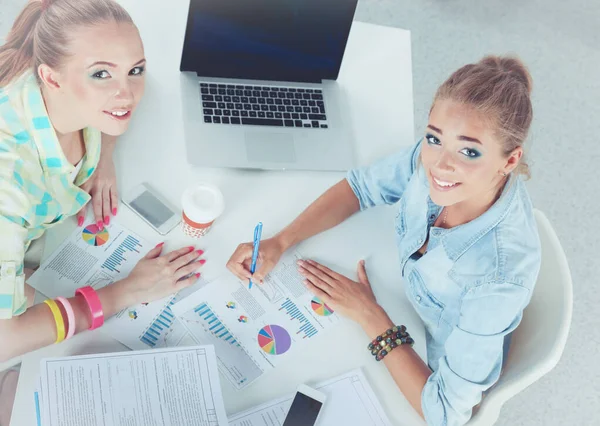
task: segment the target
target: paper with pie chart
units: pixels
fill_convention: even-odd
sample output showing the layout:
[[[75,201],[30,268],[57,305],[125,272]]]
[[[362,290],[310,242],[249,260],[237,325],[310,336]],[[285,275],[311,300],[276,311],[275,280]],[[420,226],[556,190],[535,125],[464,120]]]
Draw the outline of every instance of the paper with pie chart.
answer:
[[[42,264],[38,270],[33,274],[28,283],[48,297],[71,296],[76,289],[86,284],[98,289],[127,276],[139,261],[155,244],[145,240],[140,236],[120,225],[117,221],[113,220],[111,224],[102,228],[95,224],[86,224],[82,227],[76,227],[70,235]]]
[[[98,289],[126,277],[145,254],[156,245],[157,241],[148,241],[113,220],[111,224],[101,229],[95,224],[89,224],[75,230],[49,257],[27,282],[46,296],[53,298],[59,296],[72,297],[76,289],[87,284]],[[130,348],[135,350],[190,345],[194,343],[186,329],[179,324],[171,311],[171,307],[176,301],[193,292],[205,283],[199,281],[193,287],[181,292],[176,297],[170,296],[161,300],[129,307],[107,320],[101,330]]]
[[[317,336],[336,325],[340,321],[333,309],[311,294],[302,283],[304,278],[298,273],[296,262],[303,257],[297,250],[284,255],[277,266],[265,279],[262,285],[255,285],[250,289],[247,283],[239,280],[230,273],[223,274],[183,300],[175,303],[172,307],[174,314],[198,344],[214,344],[220,371],[238,389],[242,389],[257,379],[265,372],[274,368],[285,358],[307,344]]]

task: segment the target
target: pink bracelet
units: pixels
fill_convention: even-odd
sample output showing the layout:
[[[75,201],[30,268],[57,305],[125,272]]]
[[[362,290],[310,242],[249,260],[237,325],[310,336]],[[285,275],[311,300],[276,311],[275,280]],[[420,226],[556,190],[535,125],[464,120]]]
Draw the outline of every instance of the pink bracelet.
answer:
[[[67,333],[65,337],[65,341],[74,335],[76,326],[75,321],[75,317],[73,309],[70,303],[66,298],[62,297],[57,297],[56,300],[60,302],[64,309],[67,316]]]
[[[86,286],[76,290],[75,294],[81,295],[85,300],[91,313],[92,321],[91,325],[89,330],[93,330],[103,325],[104,321],[104,316],[101,303],[99,298],[95,290],[90,286]]]

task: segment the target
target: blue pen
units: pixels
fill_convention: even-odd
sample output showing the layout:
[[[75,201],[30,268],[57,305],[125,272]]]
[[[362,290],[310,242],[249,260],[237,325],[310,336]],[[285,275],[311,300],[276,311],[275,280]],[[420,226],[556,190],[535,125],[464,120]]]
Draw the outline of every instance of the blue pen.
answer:
[[[259,222],[255,228],[254,235],[253,247],[253,251],[251,267],[251,273],[254,274],[256,268],[256,264],[259,252],[259,248],[262,231],[262,222]],[[253,288],[252,287],[252,281],[250,278],[249,283],[249,289]]]

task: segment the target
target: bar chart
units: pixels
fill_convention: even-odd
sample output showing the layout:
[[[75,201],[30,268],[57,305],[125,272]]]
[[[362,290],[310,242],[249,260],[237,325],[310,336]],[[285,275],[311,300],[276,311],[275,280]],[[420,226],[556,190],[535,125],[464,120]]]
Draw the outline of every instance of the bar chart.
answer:
[[[221,322],[218,318],[206,304],[201,304],[194,309],[194,311],[201,319],[204,324],[205,329],[206,329],[215,336],[220,339],[232,345],[239,346],[237,340],[233,337],[229,331]]]
[[[140,253],[140,249],[142,246],[139,240],[129,234],[118,246],[115,250],[105,261],[102,265],[102,268],[114,272],[120,273],[120,266],[126,262],[126,253],[131,252]]]
[[[293,320],[297,319],[300,323],[300,328],[296,334],[304,334],[303,338],[309,338],[317,334],[319,332],[306,317],[298,308],[297,305],[288,298],[286,298],[279,311],[285,311],[289,316]]]
[[[173,329],[175,320],[174,314],[172,313],[171,306],[175,303],[176,299],[174,298],[154,319],[144,333],[141,335],[140,340],[151,347],[160,347],[164,346],[163,342],[165,342],[169,333],[171,333]]]

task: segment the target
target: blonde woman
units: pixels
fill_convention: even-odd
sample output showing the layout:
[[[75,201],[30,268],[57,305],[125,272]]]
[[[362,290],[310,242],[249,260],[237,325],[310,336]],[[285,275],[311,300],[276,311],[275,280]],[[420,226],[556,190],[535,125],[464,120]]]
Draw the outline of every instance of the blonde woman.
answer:
[[[428,362],[424,363],[413,350],[410,330],[396,326],[377,302],[371,289],[363,261],[358,264],[358,283],[311,260],[300,261],[298,266],[307,287],[333,309],[359,323],[369,338],[365,340],[365,350],[369,350],[377,361],[383,361],[400,389],[417,412],[431,425],[464,425],[485,392],[498,381],[509,346],[511,333],[520,323],[523,310],[530,301],[541,263],[541,249],[531,202],[521,177],[529,172],[523,157],[523,146],[532,120],[531,79],[523,64],[513,57],[486,57],[477,63],[464,66],[451,75],[436,93],[424,137],[414,146],[366,167],[350,171],[346,178],[331,188],[277,235],[261,244],[259,256],[260,265],[253,277],[248,268],[253,245],[241,244],[231,257],[228,266],[238,277],[260,281],[275,265],[284,251],[307,238],[337,225],[358,211],[379,205],[399,203],[398,214],[393,227],[407,296],[425,324]]]
[[[5,44],[0,47],[0,236],[0,362],[61,340],[77,332],[100,326],[103,320],[128,306],[161,298],[193,283],[199,274],[179,282],[179,278],[195,273],[204,260],[198,260],[201,252],[188,247],[162,255],[162,244],[150,251],[127,278],[97,291],[87,287],[71,298],[32,306],[34,291],[24,283],[29,272],[24,270],[23,260],[30,243],[51,227],[80,212],[93,195],[100,227],[116,211],[117,197],[111,154],[116,137],[125,132],[144,91],[145,68],[144,49],[137,29],[127,12],[113,0],[46,0],[29,2],[16,20]],[[8,424],[12,399],[0,388],[0,399],[5,409],[0,415],[0,425]],[[0,386],[15,382],[14,377],[0,377]]]

